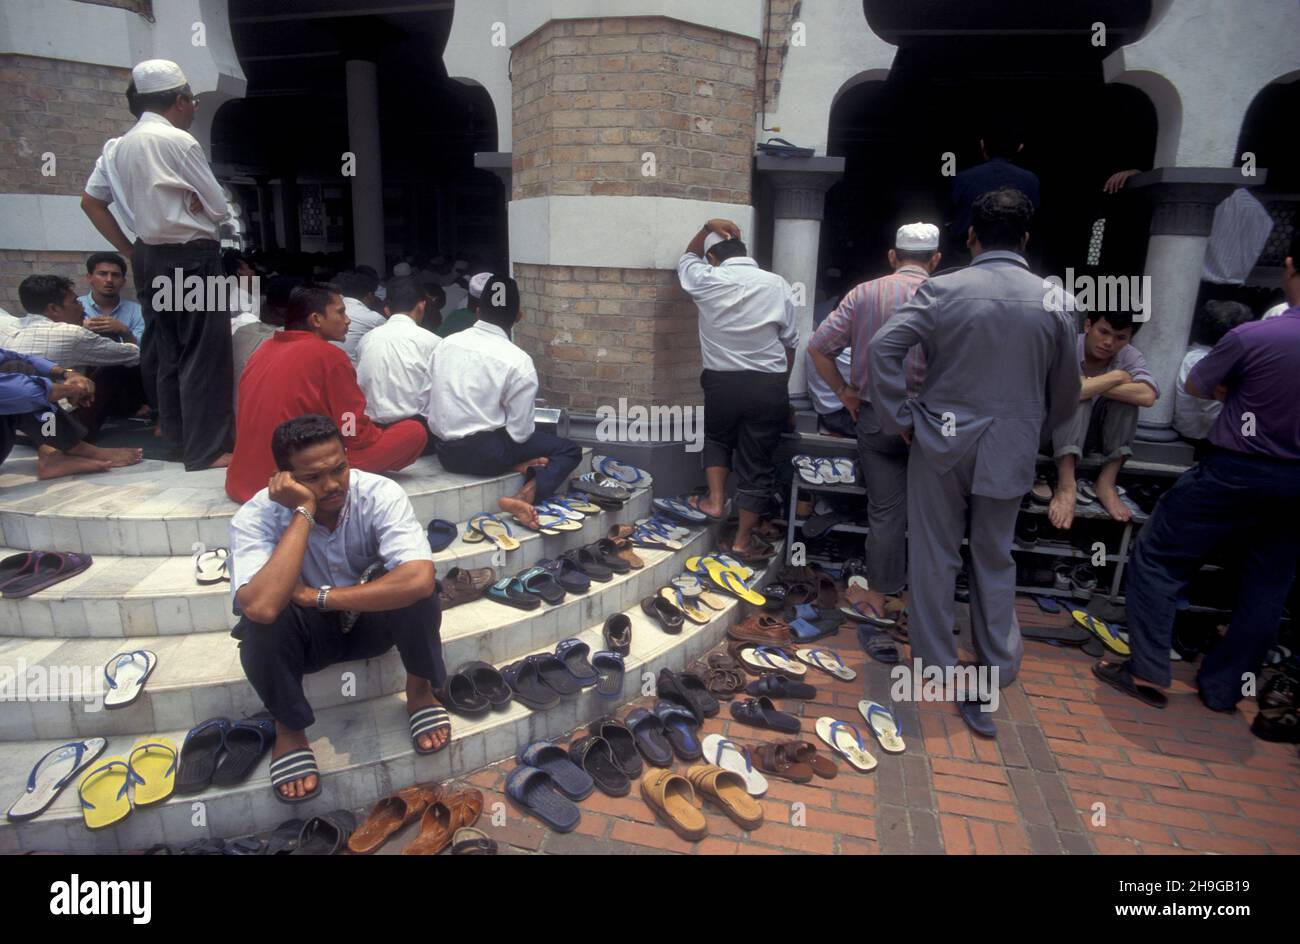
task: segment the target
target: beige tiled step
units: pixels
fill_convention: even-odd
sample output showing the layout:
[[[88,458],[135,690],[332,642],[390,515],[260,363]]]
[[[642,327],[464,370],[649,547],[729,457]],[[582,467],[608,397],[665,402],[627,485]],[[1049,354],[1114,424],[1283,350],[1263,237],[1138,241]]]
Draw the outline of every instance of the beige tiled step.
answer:
[[[407,726],[403,693],[320,710],[310,736],[323,774],[321,796],[293,807],[277,800],[270,789],[265,760],[247,783],[233,788],[208,790],[195,797],[174,797],[159,807],[135,810],[122,824],[94,833],[84,828],[74,787],[69,787],[44,815],[21,825],[0,821],[0,854],[32,850],[63,852],[113,852],[142,849],[161,841],[178,846],[206,836],[230,837],[271,828],[285,820],[335,809],[367,807],[381,796],[411,784],[444,781],[513,755],[519,746],[535,739],[559,736],[640,695],[646,674],[652,677],[663,667],[682,670],[723,638],[727,626],[742,615],[743,603],[733,601],[704,626],[688,624],[681,635],[667,635],[636,606],[626,610],[633,623],[633,641],[622,698],[606,701],[589,689],[547,712],[532,712],[517,703],[473,722],[453,715],[454,739],[448,750],[426,757],[413,753]],[[0,801],[6,809],[23,789],[31,764],[60,741],[42,740],[0,745]],[[593,623],[577,634],[595,650],[601,648],[601,625]],[[105,756],[129,753],[134,737],[112,737]],[[162,733],[179,744],[185,733],[183,728]]]
[[[241,668],[237,641],[225,633],[195,633],[191,635],[72,640],[0,638],[0,672],[6,667],[45,679],[64,679],[59,700],[14,701],[0,707],[0,742],[61,738],[141,734],[160,729],[187,729],[211,717],[239,718],[260,710],[261,704]],[[474,659],[504,664],[540,648],[553,648],[557,642],[620,611],[637,606],[643,597],[655,592],[683,569],[686,557],[708,550],[709,534],[699,530],[680,552],[643,550],[644,567],[604,583],[594,582],[587,594],[569,594],[561,604],[525,611],[483,599],[446,611],[441,629],[444,657],[449,670]],[[305,678],[307,698],[317,710],[403,691],[406,677],[395,649],[378,658],[340,664]],[[117,653],[144,648],[157,654],[158,664],[136,702],[126,708],[103,710],[103,666]],[[512,552],[507,571],[516,571]]]

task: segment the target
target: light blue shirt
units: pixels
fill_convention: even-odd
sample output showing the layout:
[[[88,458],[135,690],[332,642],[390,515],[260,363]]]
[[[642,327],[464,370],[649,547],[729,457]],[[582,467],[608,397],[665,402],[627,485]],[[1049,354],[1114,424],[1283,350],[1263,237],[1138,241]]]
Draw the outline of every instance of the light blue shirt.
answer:
[[[129,329],[134,338],[134,342],[138,345],[142,343],[145,328],[145,324],[141,307],[138,302],[120,297],[116,308],[108,312],[102,312],[97,309],[91,292],[79,297],[87,319],[101,315],[118,319]]]
[[[350,472],[348,495],[333,532],[318,523],[310,532],[301,572],[302,583],[310,587],[356,585],[365,569],[379,560],[389,572],[405,562],[433,559],[425,528],[421,525],[403,488],[393,480],[353,468]],[[232,519],[230,530],[231,589],[234,612],[240,613],[235,597],[241,587],[249,583],[270,559],[295,512],[271,500],[265,487],[244,504]]]

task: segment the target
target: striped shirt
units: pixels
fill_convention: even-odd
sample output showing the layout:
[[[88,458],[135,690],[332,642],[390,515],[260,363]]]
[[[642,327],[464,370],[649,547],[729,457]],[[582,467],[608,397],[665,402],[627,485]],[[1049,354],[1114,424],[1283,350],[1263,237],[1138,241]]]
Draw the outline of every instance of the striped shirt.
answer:
[[[62,367],[82,367],[108,365],[133,365],[139,363],[140,353],[138,345],[118,342],[78,325],[53,321],[41,314],[30,314],[0,328],[0,345],[15,352],[38,356]]]
[[[864,400],[869,398],[869,351],[871,339],[896,311],[905,305],[929,275],[921,266],[906,264],[889,275],[860,284],[848,292],[810,339],[809,347],[830,358],[836,358],[845,347],[853,348],[851,382]],[[923,350],[915,345],[905,357],[908,396],[916,396],[924,379],[925,370]]]
[[[1239,188],[1216,207],[1202,267],[1202,279],[1214,283],[1244,285],[1266,245],[1274,223],[1266,208],[1244,188]]]

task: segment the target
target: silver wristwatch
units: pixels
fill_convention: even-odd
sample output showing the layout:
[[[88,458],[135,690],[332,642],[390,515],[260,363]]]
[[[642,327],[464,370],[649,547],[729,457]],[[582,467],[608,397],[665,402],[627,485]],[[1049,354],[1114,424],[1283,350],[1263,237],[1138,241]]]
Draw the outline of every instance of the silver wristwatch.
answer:
[[[294,513],[303,515],[313,527],[316,523],[313,513],[304,505],[300,505],[294,509]]]
[[[333,587],[329,585],[323,585],[318,590],[316,606],[318,610],[323,611],[327,610],[326,603],[327,597],[329,592]]]

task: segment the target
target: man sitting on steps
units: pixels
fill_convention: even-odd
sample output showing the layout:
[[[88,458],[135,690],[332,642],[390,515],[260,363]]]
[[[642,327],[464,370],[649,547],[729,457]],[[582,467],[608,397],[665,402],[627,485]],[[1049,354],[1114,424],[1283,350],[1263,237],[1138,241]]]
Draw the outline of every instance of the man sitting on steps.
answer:
[[[231,522],[231,582],[235,611],[242,616],[231,635],[240,640],[240,657],[246,676],[277,724],[271,767],[272,784],[283,800],[301,800],[319,791],[319,771],[305,730],[316,721],[303,689],[303,676],[337,663],[375,658],[396,646],[407,674],[406,695],[412,740],[417,753],[434,753],[450,743],[450,721],[433,692],[445,683],[435,568],[426,534],[401,486],[386,478],[350,468],[339,429],[324,416],[306,414],[277,426],[270,445],[278,469],[267,485],[238,511]],[[387,572],[363,584],[362,574],[377,561]]]

